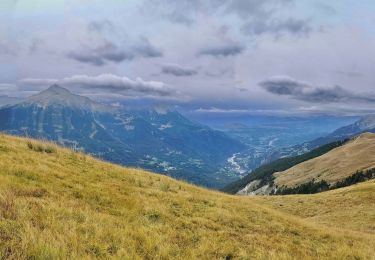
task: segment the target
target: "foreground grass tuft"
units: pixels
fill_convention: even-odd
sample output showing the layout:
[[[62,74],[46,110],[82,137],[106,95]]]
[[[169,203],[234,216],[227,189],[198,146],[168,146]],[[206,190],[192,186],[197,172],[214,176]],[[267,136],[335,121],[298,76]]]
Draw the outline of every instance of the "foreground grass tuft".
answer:
[[[36,151],[34,152],[39,152],[43,153],[44,152],[49,154],[54,153],[55,153],[57,149],[51,144],[35,143],[29,140],[28,142],[27,140],[27,147],[31,150]]]

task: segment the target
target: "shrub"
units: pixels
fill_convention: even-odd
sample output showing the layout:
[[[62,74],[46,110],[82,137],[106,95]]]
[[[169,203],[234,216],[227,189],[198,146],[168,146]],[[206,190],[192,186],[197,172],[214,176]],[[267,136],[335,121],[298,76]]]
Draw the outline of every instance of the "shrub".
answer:
[[[370,180],[375,178],[375,168],[364,171],[358,171],[350,176],[330,186],[327,182],[323,180],[318,182],[316,182],[313,180],[307,183],[302,184],[298,186],[290,188],[284,186],[279,188],[276,192],[272,191],[271,195],[276,195],[299,194],[310,194],[322,192],[324,191],[336,189],[349,186],[358,183]]]
[[[56,152],[56,148],[52,146],[48,146],[44,148],[44,150],[45,152],[50,154],[51,153],[55,153]]]
[[[48,145],[44,146],[41,144],[35,144],[30,141],[27,142],[27,147],[31,150],[36,151],[34,152],[39,152],[43,153],[44,152],[49,154],[54,153],[56,153],[56,148],[51,145]]]
[[[28,148],[32,150],[34,149],[34,146],[32,142],[30,141],[28,141],[27,144]]]
[[[288,188],[290,187],[282,187],[276,191],[276,195],[299,194],[311,194],[325,191],[329,190],[329,184],[325,181],[324,180],[317,182],[314,181],[316,180],[311,180],[310,182],[302,184],[296,187]]]

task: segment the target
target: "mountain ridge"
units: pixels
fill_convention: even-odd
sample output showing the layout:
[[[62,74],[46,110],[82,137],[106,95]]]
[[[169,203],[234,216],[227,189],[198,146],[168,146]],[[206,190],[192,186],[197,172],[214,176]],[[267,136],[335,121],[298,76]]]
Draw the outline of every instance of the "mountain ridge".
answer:
[[[55,141],[60,144],[93,154],[102,159],[124,165],[143,168],[193,182],[201,185],[218,188],[237,177],[219,171],[226,165],[228,157],[244,148],[243,144],[227,136],[223,133],[189,120],[176,111],[163,110],[161,114],[155,110],[122,110],[104,106],[87,98],[72,94],[67,90],[56,85],[49,88],[19,104],[0,108],[0,131],[15,135],[27,136]]]

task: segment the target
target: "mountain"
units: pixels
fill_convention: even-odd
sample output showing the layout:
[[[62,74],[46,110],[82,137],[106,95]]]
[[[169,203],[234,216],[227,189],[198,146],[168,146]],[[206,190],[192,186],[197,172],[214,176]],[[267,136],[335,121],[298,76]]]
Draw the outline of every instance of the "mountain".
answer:
[[[12,105],[22,102],[22,99],[21,98],[11,97],[5,95],[1,95],[3,96],[0,96],[0,107],[6,106],[8,105]]]
[[[0,257],[4,259],[155,259],[354,259],[372,259],[375,247],[374,228],[374,199],[375,183],[371,182],[322,194],[307,196],[277,196],[266,198],[231,196],[201,188],[160,175],[136,169],[125,168],[97,160],[87,155],[60,148],[50,143],[4,135],[0,135]]]
[[[74,109],[89,111],[98,112],[107,112],[112,110],[109,106],[102,105],[99,103],[93,101],[86,97],[81,96],[72,94],[71,92],[66,89],[61,87],[55,84],[43,91],[36,95],[32,96],[26,100],[23,104],[26,106],[34,106],[36,105],[44,108],[53,106],[67,107]]]
[[[327,145],[301,156],[282,159],[260,168],[247,178],[236,185],[232,185],[226,190],[237,188],[237,193],[243,195],[266,194],[264,195],[275,194],[306,193],[313,193],[335,188],[346,186],[369,179],[375,178],[375,159],[373,155],[375,152],[375,134],[370,133],[366,133],[348,141],[335,143]],[[244,186],[245,180],[247,185]]]
[[[139,167],[165,174],[197,184],[217,188],[237,178],[238,177],[220,171],[227,162],[227,158],[240,151],[245,147],[241,143],[218,131],[213,130],[208,127],[192,122],[175,111],[165,110],[161,111],[153,110],[144,111],[128,110],[119,110],[113,107],[103,105],[84,97],[72,94],[67,90],[55,85],[38,94],[16,105],[0,108],[0,130],[10,134],[27,136],[54,141],[62,145],[87,152],[105,160],[133,167]]]
[[[276,160],[265,164],[257,168],[253,171],[242,178],[231,183],[224,187],[222,191],[232,194],[235,194],[241,191],[242,194],[251,194],[252,192],[273,182],[273,174],[277,172],[283,171],[301,163],[320,156],[338,147],[343,145],[347,141],[340,141],[327,144],[322,146],[304,154],[300,155],[282,158]]]
[[[353,137],[366,132],[375,133],[375,115],[368,115],[361,118],[352,124],[339,128],[331,133],[322,137],[317,138],[311,141],[305,142],[301,144],[294,146],[288,148],[280,149],[269,157],[273,158],[279,158],[286,155],[294,155],[303,153],[309,151],[322,145],[337,141],[342,140]]]

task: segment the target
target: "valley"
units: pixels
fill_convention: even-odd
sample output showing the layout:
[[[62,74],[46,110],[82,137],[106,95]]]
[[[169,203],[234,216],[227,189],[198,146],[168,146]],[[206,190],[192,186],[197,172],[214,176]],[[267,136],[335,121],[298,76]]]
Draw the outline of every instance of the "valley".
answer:
[[[346,138],[327,139],[318,143],[312,141],[326,136],[343,126],[349,125],[359,119],[355,117],[334,117],[324,116],[308,118],[300,117],[278,117],[247,115],[227,117],[223,116],[203,115],[190,115],[192,118],[208,125],[215,129],[222,131],[235,139],[239,140],[247,146],[246,150],[236,154],[235,158],[230,157],[231,162],[235,159],[235,163],[228,164],[223,170],[237,175],[240,167],[240,176],[242,177],[262,165],[281,158],[305,153],[320,146],[338,140]],[[305,145],[309,142],[313,142],[313,145]]]
[[[75,95],[61,87],[55,85],[19,103],[0,108],[0,131],[15,135],[27,136],[54,141],[64,146],[95,155],[96,157],[119,164],[147,169],[208,187],[219,188],[229,182],[239,178],[240,173],[228,174],[221,171],[232,154],[243,150],[247,147],[239,141],[228,136],[224,133],[191,121],[176,111],[170,110],[133,110],[129,109],[125,110],[95,102],[85,97]]]
[[[311,118],[246,116],[227,118],[218,118],[210,119],[210,115],[197,117],[189,115],[202,123],[195,123],[175,110],[151,108],[145,109],[118,108],[93,101],[86,97],[75,95],[56,84],[49,88],[24,100],[18,100],[0,107],[0,131],[11,134],[51,140],[70,148],[92,154],[101,159],[127,166],[143,168],[210,188],[220,189],[232,182],[244,177],[260,166],[280,158],[302,154],[329,142],[342,139],[367,130],[371,127],[372,120],[364,118],[358,121],[356,117],[315,117]],[[359,127],[339,127],[354,121]],[[206,126],[202,122],[210,125]]]

